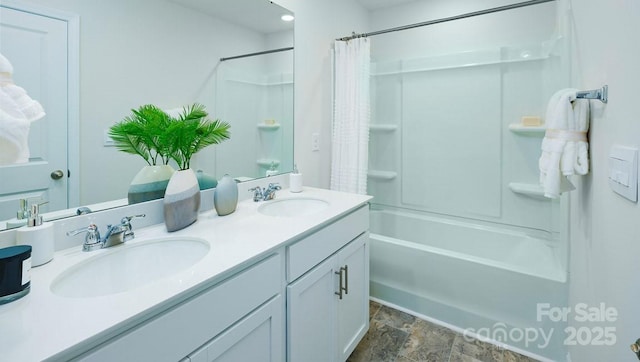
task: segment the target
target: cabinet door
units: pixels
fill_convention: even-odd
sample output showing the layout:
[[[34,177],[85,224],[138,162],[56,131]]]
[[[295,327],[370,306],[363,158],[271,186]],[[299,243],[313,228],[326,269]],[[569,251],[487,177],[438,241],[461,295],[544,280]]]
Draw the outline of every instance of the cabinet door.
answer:
[[[338,254],[338,268],[343,267],[343,283],[347,289],[342,299],[338,301],[338,361],[345,361],[366,333],[369,327],[369,314],[368,310],[369,302],[369,237],[368,232],[363,234],[342,249]]]
[[[335,273],[334,266],[337,260],[334,255],[287,287],[287,353],[289,362],[321,362],[334,361],[336,357],[336,346],[335,341],[337,297],[334,293],[337,289],[338,277]]]
[[[187,360],[191,362],[230,362],[247,361],[258,362],[262,361],[269,362],[281,362],[284,358],[284,328],[282,315],[283,311],[282,298],[279,295],[240,321],[189,356]]]

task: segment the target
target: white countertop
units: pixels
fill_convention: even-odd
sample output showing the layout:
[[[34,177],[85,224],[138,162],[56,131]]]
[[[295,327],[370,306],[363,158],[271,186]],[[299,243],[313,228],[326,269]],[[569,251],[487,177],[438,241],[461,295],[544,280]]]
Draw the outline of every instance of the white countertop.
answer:
[[[295,218],[266,216],[257,212],[257,207],[265,202],[241,201],[233,214],[220,217],[213,211],[201,213],[196,223],[180,231],[167,233],[164,224],[134,230],[137,237],[121,246],[90,252],[82,252],[80,246],[56,252],[53,261],[31,270],[31,292],[19,300],[0,306],[0,361],[33,361],[65,359],[109,339],[132,326],[214,284],[273,251],[357,208],[370,200],[369,196],[343,193],[306,187],[302,193],[295,194],[285,190],[278,191],[276,201],[287,198],[318,198],[329,202],[329,207],[314,214]],[[168,236],[172,237],[185,236],[206,239],[210,245],[209,253],[193,266],[168,278],[155,281],[130,291],[105,296],[85,298],[68,298],[53,294],[50,289],[51,282],[66,269],[84,260],[118,248],[124,248],[149,239]]]

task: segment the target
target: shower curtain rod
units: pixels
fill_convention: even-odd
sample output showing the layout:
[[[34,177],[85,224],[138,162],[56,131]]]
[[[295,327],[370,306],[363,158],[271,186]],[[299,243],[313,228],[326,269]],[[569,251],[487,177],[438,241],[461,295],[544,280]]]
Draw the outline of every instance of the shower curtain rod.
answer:
[[[335,39],[339,41],[346,41],[357,38],[371,36],[415,28],[425,26],[456,20],[482,15],[508,10],[555,1],[556,0],[531,0],[513,4],[477,11],[463,14],[444,18],[417,23],[383,30],[360,34],[353,33],[353,35]]]
[[[221,63],[223,61],[241,58],[254,56],[272,53],[286,51],[292,50],[295,48],[293,47],[284,47],[286,48],[281,48],[269,50],[258,52],[253,53],[249,53],[241,55],[220,58]]]

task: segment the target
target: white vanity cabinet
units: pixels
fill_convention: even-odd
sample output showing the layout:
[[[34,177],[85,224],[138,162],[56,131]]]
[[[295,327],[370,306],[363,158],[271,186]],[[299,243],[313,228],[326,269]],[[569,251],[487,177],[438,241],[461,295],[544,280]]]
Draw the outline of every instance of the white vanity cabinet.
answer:
[[[167,233],[164,223],[136,230],[138,239],[110,250],[82,253],[79,244],[57,251],[53,261],[32,271],[32,289],[28,296],[8,305],[0,306],[0,336],[7,330],[12,338],[0,338],[0,361],[80,361],[101,362],[120,361],[199,362],[344,362],[367,332],[369,325],[369,196],[305,187],[302,195],[281,191],[276,201],[256,203],[249,199],[240,202],[236,211],[228,217],[218,217],[212,210],[183,232]],[[203,257],[188,267],[150,281],[151,270],[136,270],[126,275],[131,278],[142,278],[123,291],[92,297],[65,297],[58,294],[56,284],[68,275],[82,271],[79,266],[128,249],[150,244],[161,245],[161,240],[199,238],[210,247]],[[161,218],[162,200],[135,207],[131,214],[144,213]],[[278,201],[305,199],[325,201],[324,208],[307,210],[308,202],[290,203],[292,209],[278,208]],[[138,265],[136,257],[113,258],[109,269],[134,270],[126,264]],[[116,219],[110,211],[95,217],[106,220]],[[65,221],[55,227],[58,231],[73,228]],[[274,216],[264,212],[269,204],[277,211]],[[112,279],[96,278],[95,283],[115,283]],[[73,221],[79,225],[88,225],[87,218]],[[161,253],[167,260],[180,256]]]
[[[181,303],[147,322],[132,328],[77,359],[83,361],[244,361],[269,361],[278,362],[284,360],[284,308],[282,292],[283,262],[281,254],[275,254],[222,282]]]
[[[368,206],[365,206],[306,238],[288,247],[287,326],[287,357],[289,362],[336,361],[345,361],[369,328],[368,300],[369,296],[369,271]]]

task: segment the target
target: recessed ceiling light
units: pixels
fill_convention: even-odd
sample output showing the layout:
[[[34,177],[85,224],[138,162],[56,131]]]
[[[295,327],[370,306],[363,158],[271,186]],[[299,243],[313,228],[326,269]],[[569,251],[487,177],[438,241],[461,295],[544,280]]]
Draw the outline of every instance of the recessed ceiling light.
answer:
[[[285,14],[281,16],[281,20],[286,22],[290,22],[294,20],[294,16],[290,14]]]

